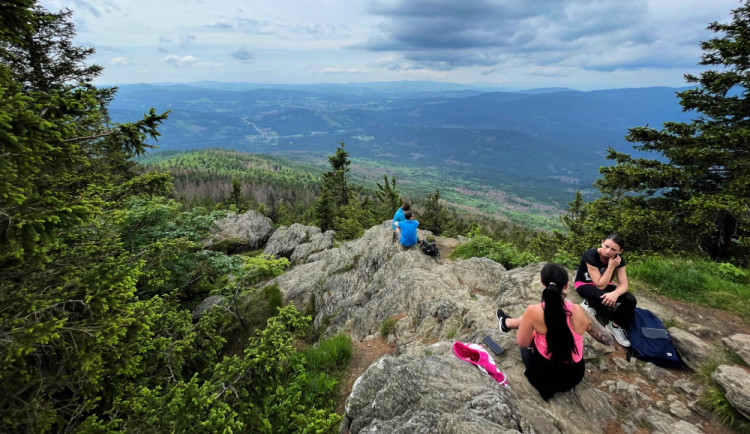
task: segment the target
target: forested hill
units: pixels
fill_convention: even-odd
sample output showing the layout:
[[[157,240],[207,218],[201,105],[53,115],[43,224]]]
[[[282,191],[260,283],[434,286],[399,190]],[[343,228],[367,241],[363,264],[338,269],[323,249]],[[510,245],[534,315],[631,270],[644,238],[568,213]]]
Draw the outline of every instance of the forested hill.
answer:
[[[274,156],[247,153],[222,149],[206,149],[193,151],[170,151],[156,152],[135,160],[147,170],[168,170],[174,179],[173,197],[184,204],[213,206],[217,204],[235,204],[240,209],[260,209],[280,224],[290,224],[296,221],[308,223],[314,221],[313,206],[319,191],[323,172],[331,168],[326,157],[302,158],[298,155]],[[444,176],[451,171],[434,172],[428,168],[411,168],[404,166],[388,166],[377,161],[350,154],[352,163],[347,179],[358,193],[377,202],[376,191],[387,173],[397,184],[397,190],[404,199],[416,204],[422,212],[421,205],[438,189],[446,211],[453,210],[449,220],[460,228],[465,226],[454,221],[458,218],[468,221],[484,221],[484,227],[504,227],[510,222],[532,229],[545,229],[560,228],[560,208],[542,205],[498,190],[485,188],[475,179],[461,179],[457,176]],[[392,216],[394,209],[389,208],[378,219]],[[329,154],[336,149],[331,146]]]
[[[258,153],[325,157],[340,140],[345,142],[351,154],[393,168],[426,169],[442,178],[449,178],[471,191],[487,194],[494,190],[549,204],[563,204],[571,200],[575,190],[583,190],[584,196],[593,197],[591,184],[599,176],[598,167],[610,164],[603,158],[609,145],[621,151],[633,151],[623,139],[629,128],[648,124],[659,127],[663,122],[687,120],[691,114],[682,112],[673,88],[640,88],[584,92],[562,89],[515,92],[484,88],[423,82],[369,84],[277,86],[272,85],[196,83],[189,85],[122,85],[109,110],[116,120],[130,119],[151,107],[172,112],[160,130],[159,147],[163,150],[222,148]]]

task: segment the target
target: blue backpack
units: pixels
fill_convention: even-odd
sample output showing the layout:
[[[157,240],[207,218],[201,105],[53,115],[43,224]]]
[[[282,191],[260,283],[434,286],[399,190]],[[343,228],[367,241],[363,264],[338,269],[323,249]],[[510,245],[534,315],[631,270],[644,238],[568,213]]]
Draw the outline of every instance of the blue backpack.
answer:
[[[634,319],[628,334],[631,345],[627,352],[627,360],[630,361],[631,355],[659,366],[669,368],[679,368],[681,365],[681,361],[673,345],[670,337],[661,320],[652,312],[646,309],[636,308],[634,312]]]

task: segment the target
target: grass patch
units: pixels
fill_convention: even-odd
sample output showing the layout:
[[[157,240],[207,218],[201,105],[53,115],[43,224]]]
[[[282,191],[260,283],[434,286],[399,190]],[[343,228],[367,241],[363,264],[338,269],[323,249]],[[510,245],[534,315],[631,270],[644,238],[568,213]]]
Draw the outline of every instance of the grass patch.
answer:
[[[738,315],[746,324],[750,324],[750,305],[746,302],[750,297],[750,272],[725,263],[717,263],[701,259],[682,259],[658,257],[652,257],[633,264],[628,267],[628,273],[631,278],[646,282],[659,294],[675,299],[681,300],[700,305],[712,307],[728,311]]]
[[[699,403],[714,414],[723,425],[733,428],[741,432],[750,432],[750,424],[728,401],[718,386],[712,383],[700,399]]]
[[[392,317],[389,316],[381,323],[380,328],[380,334],[383,339],[387,339],[387,337],[395,331],[396,320]]]
[[[308,347],[303,351],[308,369],[312,372],[324,372],[333,374],[339,372],[346,367],[352,357],[353,352],[351,340],[349,336],[342,333],[320,341],[317,345]]]

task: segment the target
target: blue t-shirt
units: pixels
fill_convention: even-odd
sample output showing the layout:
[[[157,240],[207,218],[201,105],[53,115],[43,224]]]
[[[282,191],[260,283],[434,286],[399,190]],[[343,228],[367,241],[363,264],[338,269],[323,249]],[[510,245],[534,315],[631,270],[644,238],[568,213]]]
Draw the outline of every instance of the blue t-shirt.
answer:
[[[409,220],[405,220],[399,223],[399,228],[401,229],[400,244],[407,247],[414,246],[417,242],[417,228],[420,223],[416,220],[413,219]]]
[[[402,208],[398,208],[398,209],[394,215],[392,229],[395,231],[396,227],[395,223],[405,221],[405,217],[404,212]]]

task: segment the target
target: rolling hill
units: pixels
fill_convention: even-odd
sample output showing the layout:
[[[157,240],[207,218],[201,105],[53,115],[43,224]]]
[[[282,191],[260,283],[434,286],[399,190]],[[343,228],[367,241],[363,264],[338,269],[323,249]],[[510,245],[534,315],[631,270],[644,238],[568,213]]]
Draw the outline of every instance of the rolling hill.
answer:
[[[339,141],[344,141],[352,157],[375,161],[381,165],[425,169],[436,177],[466,182],[481,190],[499,190],[548,204],[560,204],[570,200],[575,189],[593,197],[591,184],[598,176],[598,168],[608,163],[603,157],[608,146],[632,153],[632,147],[622,139],[630,127],[689,119],[690,114],[682,112],[673,88],[636,88],[584,92],[565,89],[542,89],[518,92],[500,91],[496,89],[426,82],[403,82],[338,85],[267,85],[210,83],[130,85],[121,87],[110,109],[114,119],[132,119],[152,107],[159,111],[172,110],[169,119],[163,126],[158,146],[163,150],[187,150],[219,147],[247,152],[281,155],[305,159],[329,155]]]

